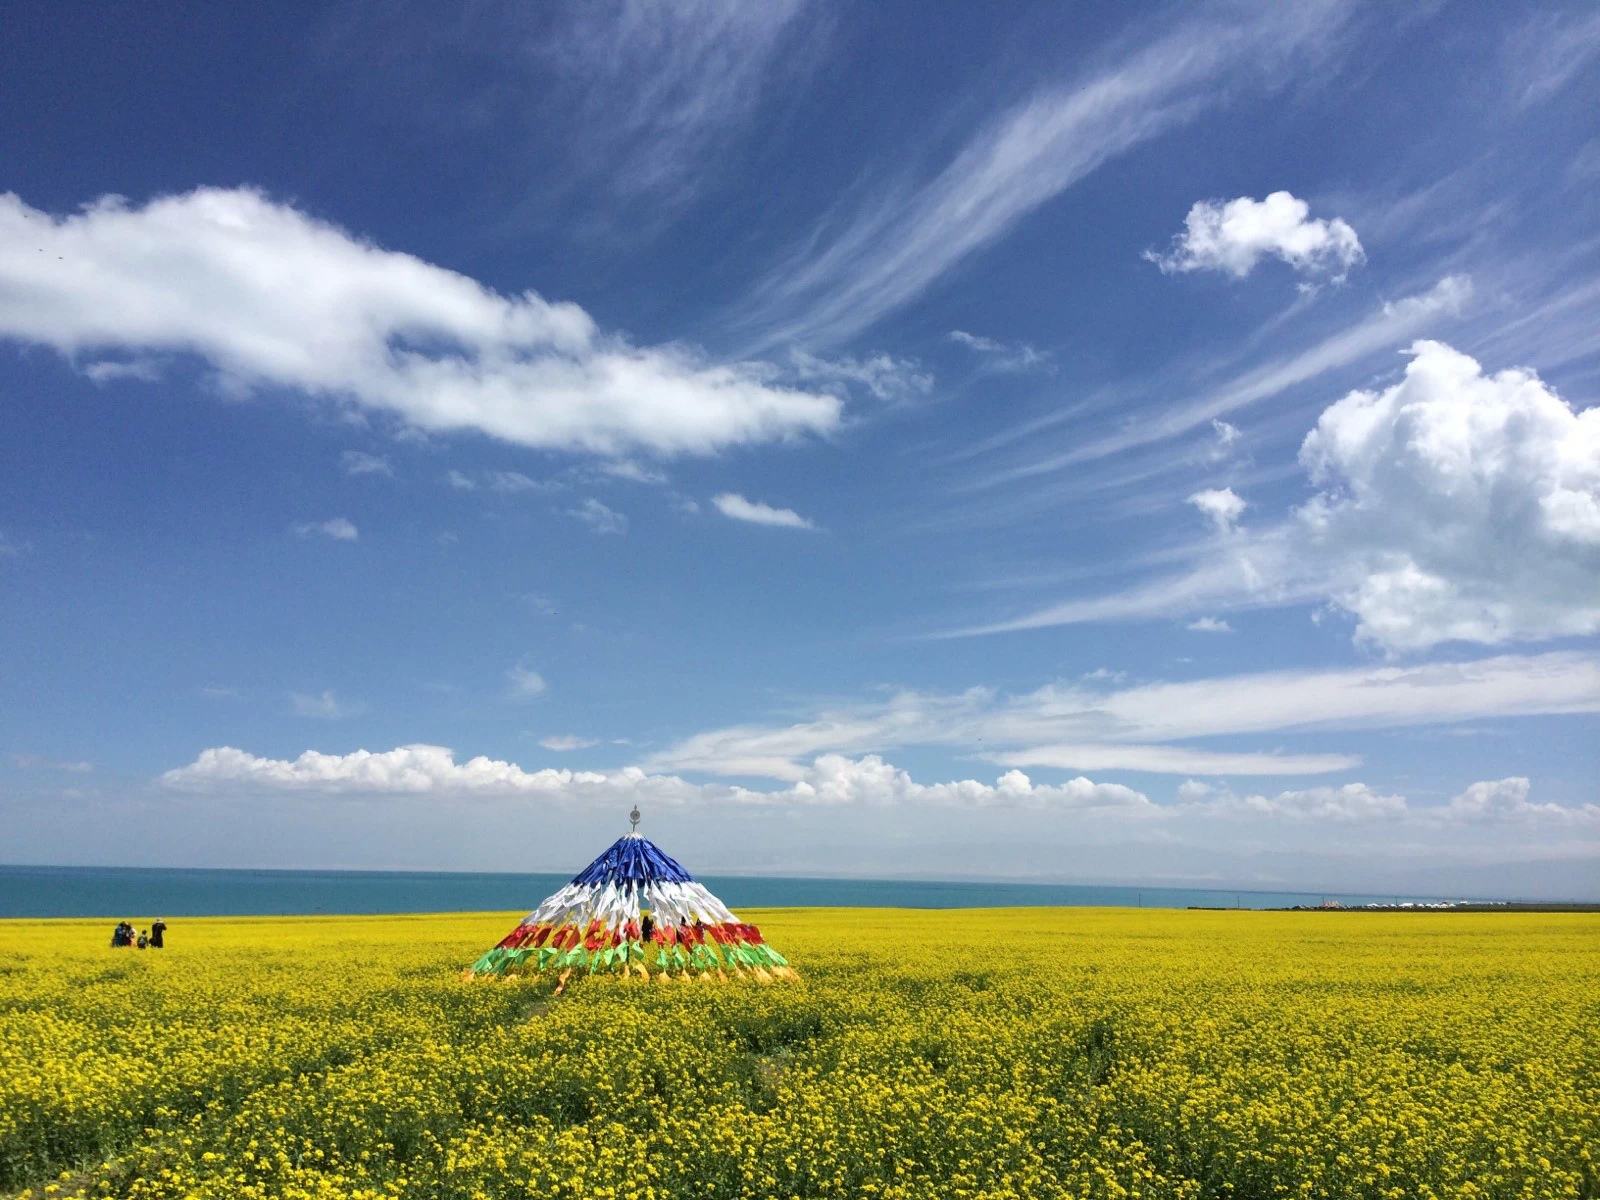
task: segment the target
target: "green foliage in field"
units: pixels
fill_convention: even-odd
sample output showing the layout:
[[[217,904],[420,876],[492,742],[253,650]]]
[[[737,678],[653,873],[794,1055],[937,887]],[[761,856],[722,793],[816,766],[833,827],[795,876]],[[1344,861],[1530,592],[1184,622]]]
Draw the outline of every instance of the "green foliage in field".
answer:
[[[463,983],[456,972],[506,928],[507,915],[174,922],[163,952],[107,949],[109,922],[0,922],[0,1193],[147,1197],[782,1197],[1522,1197],[1600,1197],[1600,920],[1586,916],[1356,915],[1049,910],[933,913],[818,910],[751,913],[805,977],[800,985],[702,984],[585,979],[554,1001],[547,980]]]

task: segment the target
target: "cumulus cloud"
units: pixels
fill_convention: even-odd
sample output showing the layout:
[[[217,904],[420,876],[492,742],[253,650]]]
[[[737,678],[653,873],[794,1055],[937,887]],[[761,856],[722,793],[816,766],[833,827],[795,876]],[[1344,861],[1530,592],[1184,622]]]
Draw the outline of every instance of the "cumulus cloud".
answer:
[[[585,499],[578,507],[568,510],[568,514],[581,522],[596,534],[605,535],[610,534],[621,535],[626,533],[629,525],[627,516],[614,510],[596,498],[591,497]]]
[[[1208,518],[1219,532],[1227,533],[1232,531],[1237,521],[1247,506],[1246,502],[1229,488],[1201,490],[1189,496],[1188,501]]]
[[[1186,628],[1192,631],[1210,633],[1234,633],[1233,627],[1224,619],[1209,616],[1205,616],[1189,622]]]
[[[303,537],[322,536],[338,541],[358,541],[359,532],[356,526],[345,517],[337,517],[319,522],[308,522],[297,524],[294,528],[296,533]]]
[[[960,330],[952,330],[947,335],[948,340],[964,347],[979,357],[990,370],[1005,373],[1018,373],[1050,369],[1051,363],[1049,355],[1024,342],[1009,343]]]
[[[1197,548],[1190,569],[1107,596],[1067,601],[1021,617],[960,632],[984,633],[1090,621],[1172,617],[1219,609],[1329,603],[1355,617],[1357,638],[1392,653],[1417,651],[1455,640],[1489,645],[1600,632],[1600,407],[1577,412],[1529,369],[1485,373],[1475,360],[1438,341],[1418,341],[1401,381],[1380,390],[1354,390],[1327,408],[1302,444],[1299,460],[1317,491],[1284,519],[1246,531],[1234,527],[1244,503],[1226,489],[1196,493],[1189,500],[1232,536],[1219,545]]]
[[[713,498],[712,503],[723,515],[735,520],[763,525],[805,529],[815,529],[813,522],[791,509],[774,507],[764,503],[752,501],[737,493],[722,493]]]
[[[878,756],[821,755],[804,765],[795,779],[779,787],[757,789],[720,782],[696,782],[635,766],[606,771],[527,767],[482,755],[459,761],[452,749],[414,743],[378,753],[362,749],[339,755],[309,750],[292,759],[272,759],[227,746],[203,749],[191,763],[165,772],[158,780],[165,788],[196,794],[262,796],[281,794],[424,797],[442,801],[497,797],[593,807],[630,805],[833,809],[1043,810],[1172,830],[1194,829],[1196,821],[1227,829],[1251,822],[1259,826],[1404,830],[1422,839],[1498,824],[1560,830],[1600,825],[1600,805],[1565,806],[1529,803],[1525,779],[1475,784],[1450,804],[1427,810],[1363,783],[1239,796],[1229,788],[1188,779],[1177,790],[1176,803],[1158,805],[1136,789],[1079,776],[1054,784],[1037,783],[1020,770],[1007,770],[991,782],[967,779],[925,784]]]
[[[1364,252],[1354,229],[1342,219],[1310,219],[1308,203],[1280,190],[1259,201],[1244,196],[1224,202],[1201,201],[1194,204],[1187,215],[1184,230],[1175,237],[1171,250],[1164,254],[1147,251],[1145,257],[1166,273],[1218,270],[1243,279],[1265,257],[1276,257],[1303,274],[1328,274],[1342,281],[1350,269],[1364,260]]]
[[[901,804],[973,808],[1004,806],[1085,809],[1104,808],[1146,810],[1154,807],[1146,796],[1122,785],[1097,783],[1080,776],[1059,785],[1036,785],[1020,770],[1005,771],[992,786],[972,779],[928,785],[916,783],[908,773],[873,754],[854,760],[842,755],[823,755],[814,760],[804,777],[784,792],[754,792],[735,788],[740,797],[830,806],[863,805],[884,806]]]
[[[1488,644],[1600,631],[1600,408],[1577,413],[1531,371],[1512,369],[1486,375],[1475,360],[1437,341],[1414,344],[1403,381],[1379,392],[1355,391],[1326,410],[1302,446],[1300,460],[1321,490],[1296,516],[1316,555],[1330,566],[1332,599],[1357,617],[1359,636],[1393,650],[1416,650],[1454,639]]]
[[[1036,785],[1022,771],[1006,771],[992,785],[973,780],[921,785],[904,771],[873,755],[854,760],[838,755],[820,756],[791,787],[764,791],[722,784],[694,784],[672,775],[651,774],[636,766],[605,773],[547,768],[529,771],[514,763],[480,756],[458,763],[450,748],[418,743],[383,752],[355,751],[341,756],[308,750],[293,760],[263,758],[229,746],[203,750],[192,763],[161,775],[164,786],[191,791],[278,791],[340,794],[521,795],[544,799],[610,802],[624,797],[670,804],[703,803],[836,807],[904,805],[973,808],[1005,806],[1068,809],[1107,809],[1141,812],[1155,809],[1146,796],[1131,789],[1078,777],[1058,785]]]
[[[1190,780],[1179,789],[1180,802],[1213,815],[1237,817],[1255,817],[1344,822],[1370,822],[1397,819],[1408,815],[1408,805],[1405,797],[1380,793],[1365,783],[1356,782],[1343,785],[1284,791],[1274,796],[1255,794],[1240,796],[1225,788],[1217,788]]]
[[[394,473],[392,465],[386,457],[356,450],[346,450],[341,455],[341,464],[346,474],[351,476],[370,475],[380,475],[392,477]]]
[[[384,414],[425,432],[472,431],[525,446],[614,454],[639,449],[663,455],[712,453],[719,449],[830,431],[840,423],[841,403],[835,396],[776,384],[770,364],[713,362],[682,346],[641,347],[600,329],[582,308],[527,292],[505,297],[460,274],[377,246],[251,189],[207,188],[135,205],[111,195],[62,218],[31,208],[14,194],[0,195],[0,336],[48,346],[72,357],[104,350],[199,355],[230,389],[285,388]]]
[[[1475,782],[1451,800],[1442,815],[1449,819],[1475,823],[1510,822],[1544,820],[1575,824],[1600,824],[1600,804],[1591,803],[1570,807],[1530,800],[1531,784],[1527,777],[1510,777],[1499,780]]]

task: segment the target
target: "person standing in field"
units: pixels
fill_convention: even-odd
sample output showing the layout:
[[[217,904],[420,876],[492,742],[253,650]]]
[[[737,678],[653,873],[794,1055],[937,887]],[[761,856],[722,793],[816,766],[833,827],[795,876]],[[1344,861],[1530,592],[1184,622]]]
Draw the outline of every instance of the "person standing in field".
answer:
[[[165,921],[158,918],[151,926],[150,930],[149,947],[159,949],[164,948],[164,933],[167,927]]]

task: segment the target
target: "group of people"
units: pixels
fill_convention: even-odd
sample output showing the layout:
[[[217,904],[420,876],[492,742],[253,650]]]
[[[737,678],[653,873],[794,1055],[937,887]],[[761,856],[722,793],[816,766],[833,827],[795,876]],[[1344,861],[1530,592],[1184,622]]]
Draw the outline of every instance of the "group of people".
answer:
[[[111,947],[135,947],[139,949],[151,948],[164,949],[164,934],[167,927],[163,920],[157,919],[148,930],[136,931],[132,923],[127,921],[120,921],[114,929],[111,941]]]

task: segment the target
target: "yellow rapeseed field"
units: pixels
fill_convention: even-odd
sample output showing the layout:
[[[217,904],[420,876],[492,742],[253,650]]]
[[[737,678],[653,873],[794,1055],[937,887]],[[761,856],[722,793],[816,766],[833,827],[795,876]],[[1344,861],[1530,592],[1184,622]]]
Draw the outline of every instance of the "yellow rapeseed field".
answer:
[[[553,1001],[548,979],[463,983],[457,972],[505,932],[508,914],[173,921],[164,952],[108,949],[110,922],[0,922],[0,1194],[165,1197],[881,1197],[1555,1198],[1600,1196],[1600,919],[1583,915],[1355,915],[1064,909],[948,912],[795,910],[748,913],[804,976],[799,985],[671,984],[587,977]]]

